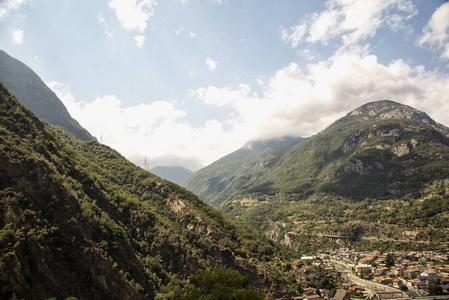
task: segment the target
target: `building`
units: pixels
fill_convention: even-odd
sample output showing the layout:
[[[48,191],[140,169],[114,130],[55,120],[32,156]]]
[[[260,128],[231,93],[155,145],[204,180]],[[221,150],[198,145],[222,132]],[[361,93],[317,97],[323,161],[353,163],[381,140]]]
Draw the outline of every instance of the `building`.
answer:
[[[332,299],[335,300],[350,300],[350,293],[348,291],[343,289],[338,289],[336,293]]]
[[[365,271],[365,270],[370,271],[371,271],[371,265],[364,264],[360,264],[356,266],[356,271],[358,275],[363,274],[361,273]]]

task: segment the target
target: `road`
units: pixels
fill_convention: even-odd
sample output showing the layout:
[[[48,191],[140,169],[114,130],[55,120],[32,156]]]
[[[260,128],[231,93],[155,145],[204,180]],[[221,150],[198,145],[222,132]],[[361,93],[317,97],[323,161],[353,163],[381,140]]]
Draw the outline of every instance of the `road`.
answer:
[[[334,260],[328,260],[329,263],[333,265],[338,272],[340,272],[345,279],[359,286],[363,286],[367,290],[373,293],[380,292],[389,292],[400,293],[404,298],[408,296],[402,291],[398,289],[388,286],[370,281],[362,279],[358,277],[353,274],[351,268],[345,263],[340,261]]]

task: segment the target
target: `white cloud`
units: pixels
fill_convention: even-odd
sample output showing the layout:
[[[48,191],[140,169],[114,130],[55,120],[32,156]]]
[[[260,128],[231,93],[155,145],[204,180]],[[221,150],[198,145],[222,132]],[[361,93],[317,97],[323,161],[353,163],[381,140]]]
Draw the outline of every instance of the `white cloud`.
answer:
[[[92,103],[76,101],[67,89],[56,83],[48,84],[62,100],[73,117],[98,138],[103,137],[103,142],[116,149],[136,164],[143,166],[144,157],[148,157],[151,165],[181,165],[195,170],[208,164],[239,148],[248,140],[260,138],[270,138],[288,135],[297,136],[310,136],[324,129],[333,122],[355,108],[368,102],[384,99],[389,99],[413,106],[426,112],[438,122],[449,125],[449,75],[426,71],[423,66],[413,67],[401,60],[394,61],[387,65],[380,63],[375,55],[369,53],[369,48],[354,47],[350,50],[341,49],[338,53],[323,61],[309,64],[306,68],[302,68],[296,63],[291,63],[267,80],[258,80],[256,89],[261,92],[255,93],[250,85],[242,84],[235,87],[224,87],[208,86],[191,91],[191,97],[201,104],[218,107],[231,112],[225,121],[220,122],[212,118],[200,126],[194,126],[187,122],[187,113],[178,102],[170,101],[159,101],[125,108],[119,98],[112,95],[98,97]]]
[[[115,9],[116,16],[121,23],[123,27],[129,30],[137,30],[141,32],[144,32],[147,26],[147,22],[150,16],[152,16],[154,12],[154,7],[157,3],[153,0],[113,0],[108,3],[110,8]]]
[[[112,147],[138,165],[143,166],[145,156],[149,160],[151,168],[157,165],[180,165],[195,170],[239,148],[246,141],[236,138],[234,133],[223,129],[223,124],[213,119],[198,127],[191,126],[185,119],[187,113],[183,110],[178,108],[176,102],[162,101],[156,101],[149,104],[141,104],[131,107],[124,107],[120,99],[112,95],[98,97],[91,103],[75,100],[68,87],[56,82],[46,83],[58,96],[63,102],[73,117],[92,134],[98,138],[102,137],[102,142]]]
[[[236,88],[219,88],[212,86],[198,89],[193,93],[194,97],[208,105],[231,108],[235,111],[229,122],[234,132],[249,138],[269,138],[287,135],[302,136],[310,136],[325,128],[338,118],[355,108],[368,102],[384,99],[389,99],[413,106],[426,112],[437,121],[449,125],[449,103],[446,98],[449,93],[449,76],[426,71],[422,66],[413,68],[401,59],[386,65],[379,63],[375,55],[367,54],[365,49],[355,48],[351,51],[341,51],[327,60],[315,64],[311,64],[305,69],[301,69],[298,64],[292,63],[276,73],[265,86],[262,94],[254,95],[249,86],[241,85]]]
[[[99,24],[101,24],[104,28],[104,33],[110,38],[112,38],[112,34],[109,29],[109,26],[104,16],[103,12],[100,12],[98,15],[98,20]]]
[[[302,39],[305,34],[307,33],[307,28],[308,30],[307,24],[303,23],[302,23],[292,27],[290,33],[284,28],[282,28],[281,35],[283,41],[287,43],[290,42],[292,45],[292,47],[296,47]]]
[[[134,38],[136,42],[136,46],[140,48],[143,46],[145,40],[145,36],[143,35],[137,35],[139,36],[135,36]]]
[[[449,59],[449,3],[446,2],[439,7],[433,14],[430,20],[424,28],[423,30],[423,34],[418,41],[420,45],[428,44],[435,49],[441,51],[441,57],[444,59]]]
[[[195,36],[196,38],[197,33],[191,32],[190,33],[190,37],[194,38]]]
[[[17,29],[18,30],[14,30],[11,32],[12,36],[12,42],[15,44],[23,44],[24,34],[23,30]]]
[[[306,41],[312,43],[320,42],[326,45],[331,39],[340,38],[344,45],[352,45],[364,40],[375,35],[377,29],[383,26],[388,26],[392,31],[396,31],[406,28],[405,22],[417,14],[416,8],[410,0],[379,0],[375,1],[355,0],[328,0],[326,3],[326,10],[319,13],[314,13],[301,20],[298,24],[293,26],[287,31],[284,27],[281,31],[281,36],[284,42],[290,42],[294,48],[301,42]]]
[[[209,58],[207,58],[205,63],[208,67],[208,69],[212,71],[216,69],[218,62],[219,61],[214,61],[213,59]]]
[[[176,35],[178,35],[182,32],[184,31],[184,27],[182,26],[180,26],[180,28],[176,30]]]
[[[2,19],[9,15],[9,12],[13,10],[18,10],[22,4],[23,4],[28,1],[26,0],[4,0],[0,1],[0,21],[4,20]]]

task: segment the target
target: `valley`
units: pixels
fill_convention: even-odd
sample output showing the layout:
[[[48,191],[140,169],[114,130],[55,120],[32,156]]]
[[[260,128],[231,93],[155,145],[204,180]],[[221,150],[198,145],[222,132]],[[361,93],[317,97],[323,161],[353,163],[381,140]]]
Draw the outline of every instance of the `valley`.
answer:
[[[357,108],[315,136],[286,145],[282,151],[275,151],[267,141],[264,148],[242,156],[244,148],[210,165],[189,177],[183,184],[212,205],[244,221],[263,232],[272,239],[290,246],[304,253],[334,248],[336,244],[325,236],[347,236],[352,238],[351,245],[355,249],[403,250],[408,249],[446,249],[449,235],[449,177],[449,129],[435,122],[424,113],[392,101],[377,101]],[[233,166],[233,174],[242,174],[236,191],[232,192],[236,184],[232,176],[222,176],[210,181],[210,174],[222,172],[222,163],[232,160],[235,156],[242,162],[250,162],[257,167],[250,171],[243,171],[240,165]],[[229,190],[227,198],[223,197],[217,202],[216,193],[207,193],[219,187],[223,187],[222,196]],[[265,153],[272,153],[268,158]],[[201,182],[201,188],[196,187]]]
[[[0,299],[205,299],[228,299],[226,295],[233,295],[230,299],[332,299],[342,287],[355,298],[380,299],[382,285],[407,293],[407,297],[447,293],[449,236],[449,129],[433,120],[423,112],[390,100],[371,102],[355,109],[319,133],[309,138],[289,137],[250,141],[241,148],[192,174],[187,169],[159,167],[160,174],[181,175],[164,179],[132,163],[116,150],[99,142],[61,109],[62,103],[29,68],[1,54],[0,64],[7,64],[0,76],[30,78],[34,88],[48,96],[32,98],[34,104],[48,112],[54,107],[61,114],[57,120],[42,115],[41,119],[4,85],[0,84]],[[28,98],[36,92],[16,83],[17,94]],[[425,276],[437,276],[438,280],[429,283]],[[357,271],[360,265],[367,267],[362,273]],[[367,286],[364,291],[359,290],[361,283]],[[46,102],[50,96],[55,105]]]
[[[352,250],[341,248],[327,252],[321,252],[317,254],[317,259],[321,259],[326,266],[333,268],[343,276],[354,288],[352,289],[354,293],[358,290],[359,296],[371,297],[375,296],[380,299],[388,299],[414,297],[422,298],[431,295],[435,296],[435,290],[439,290],[438,294],[443,294],[448,288],[448,270],[447,265],[444,265],[448,258],[446,252],[442,253],[437,251],[412,251],[381,253],[380,251],[375,251],[359,252]],[[449,297],[449,295],[441,296],[444,299]]]

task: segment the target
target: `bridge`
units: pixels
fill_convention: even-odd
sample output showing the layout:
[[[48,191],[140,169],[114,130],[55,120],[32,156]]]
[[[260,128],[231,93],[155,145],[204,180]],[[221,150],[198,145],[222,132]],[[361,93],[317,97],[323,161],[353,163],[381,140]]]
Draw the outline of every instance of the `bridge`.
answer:
[[[356,240],[360,238],[358,237],[351,236],[337,235],[320,235],[323,237],[328,238],[334,241],[335,240]]]

